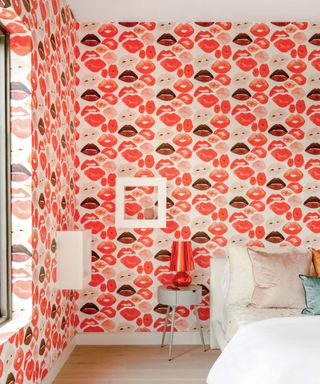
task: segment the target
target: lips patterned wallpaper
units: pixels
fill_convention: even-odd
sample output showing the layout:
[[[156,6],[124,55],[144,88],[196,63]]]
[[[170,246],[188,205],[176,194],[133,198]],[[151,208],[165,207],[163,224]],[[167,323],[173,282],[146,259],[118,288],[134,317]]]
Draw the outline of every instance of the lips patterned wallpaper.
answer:
[[[319,190],[320,168],[320,26],[306,23],[233,24],[229,23],[141,23],[83,24],[79,26],[79,44],[77,49],[79,86],[79,182],[79,223],[94,233],[93,276],[91,287],[80,294],[80,331],[138,331],[162,331],[164,321],[164,309],[157,304],[156,293],[158,285],[170,283],[173,275],[167,270],[172,239],[192,239],[196,269],[193,274],[193,282],[203,286],[203,300],[199,315],[206,326],[209,315],[208,294],[209,260],[211,256],[223,256],[226,244],[247,244],[259,246],[285,245],[306,246],[317,243],[320,230],[320,207]],[[116,176],[166,177],[168,181],[167,225],[165,229],[118,230],[114,226],[115,194],[114,188]],[[194,320],[186,307],[177,310],[177,330],[193,330]],[[134,211],[139,210],[139,204],[134,204]]]
[[[317,242],[320,229],[319,179],[320,175],[320,75],[320,26],[304,23],[237,24],[223,23],[157,24],[153,23],[83,24],[78,26],[79,42],[76,46],[75,23],[68,7],[59,1],[0,0],[0,19],[11,31],[11,49],[25,63],[31,49],[32,73],[23,74],[12,86],[13,105],[12,118],[13,155],[17,162],[12,168],[13,198],[23,202],[15,205],[17,240],[13,254],[15,265],[13,273],[15,294],[23,301],[29,298],[31,262],[33,287],[32,295],[33,309],[31,323],[0,346],[0,380],[7,383],[39,383],[72,337],[77,326],[83,332],[126,331],[130,332],[161,331],[164,320],[164,308],[156,304],[156,289],[159,284],[170,283],[173,275],[167,270],[172,239],[192,239],[196,268],[193,274],[194,282],[203,286],[203,300],[199,315],[206,325],[209,316],[208,269],[210,256],[223,256],[227,243],[250,244],[260,246],[281,245],[308,246]],[[114,187],[116,175],[148,177],[161,176],[168,178],[167,227],[163,229],[117,230],[114,226]],[[75,227],[74,218],[78,225],[94,232],[93,277],[90,288],[79,292],[55,290],[55,230]],[[188,308],[180,307],[177,311],[177,330],[192,330],[195,322]],[[29,150],[30,126],[23,121],[32,102],[32,155]],[[31,178],[33,234],[29,240],[26,236],[28,229]],[[23,26],[33,30],[30,36]]]
[[[19,383],[39,383],[46,374],[75,333],[76,317],[75,292],[55,290],[54,283],[56,278],[55,251],[55,233],[57,229],[74,228],[73,214],[75,209],[74,164],[75,150],[74,106],[76,96],[74,75],[76,67],[73,51],[76,39],[75,22],[68,7],[59,1],[0,0],[0,20],[10,32],[11,62],[11,113],[12,145],[12,197],[13,239],[12,254],[13,300],[14,319],[18,314],[33,310],[28,325],[19,329],[13,327],[18,324],[11,322],[0,330],[0,382],[8,384]]]

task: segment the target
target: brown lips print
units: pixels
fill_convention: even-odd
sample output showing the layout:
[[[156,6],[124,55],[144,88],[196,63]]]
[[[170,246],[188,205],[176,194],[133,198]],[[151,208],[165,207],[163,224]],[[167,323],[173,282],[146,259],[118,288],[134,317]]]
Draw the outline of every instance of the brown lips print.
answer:
[[[231,152],[232,152],[238,155],[244,155],[251,151],[250,150],[248,146],[246,144],[242,143],[237,143],[231,148]]]
[[[176,96],[174,92],[169,89],[163,89],[157,94],[157,98],[158,98],[163,101],[170,101],[176,98]]]
[[[158,43],[164,46],[170,46],[176,43],[177,41],[175,37],[170,34],[167,33],[162,35],[158,38],[157,43]]]
[[[207,180],[203,178],[198,178],[192,185],[192,187],[196,189],[201,191],[209,189],[211,186],[211,184]]]
[[[204,82],[208,82],[212,81],[214,77],[213,76],[208,70],[200,70],[194,77],[197,81]]]
[[[246,207],[249,204],[247,200],[241,196],[236,196],[230,201],[229,205],[235,208],[241,209]]]
[[[232,95],[233,98],[241,101],[245,101],[251,98],[251,94],[246,89],[242,88],[236,90]]]
[[[171,144],[167,143],[162,143],[156,150],[156,152],[162,155],[170,155],[175,152],[175,150]]]
[[[57,180],[55,172],[53,171],[51,175],[50,182],[51,180],[51,185],[54,186],[56,185],[56,182]]]
[[[123,232],[117,239],[118,241],[124,244],[130,244],[136,241],[136,238],[132,233],[128,232]]]
[[[39,197],[38,204],[41,209],[44,209],[45,205],[45,198],[43,193],[41,193]]]
[[[201,124],[194,129],[193,133],[198,136],[202,137],[206,137],[212,134],[213,133],[212,129],[208,126],[204,124]]]
[[[205,232],[199,231],[192,236],[191,240],[197,243],[204,244],[202,243],[207,243],[210,239],[210,238]]]
[[[82,38],[81,43],[85,45],[90,47],[94,47],[100,44],[101,42],[101,41],[96,35],[92,34],[87,34],[86,36]]]
[[[83,208],[91,210],[91,209],[95,209],[100,206],[100,204],[96,199],[92,197],[89,197],[84,200],[83,200],[81,204],[80,204]]]
[[[162,315],[166,314],[168,306],[167,305],[157,304],[154,308],[153,310],[157,313],[162,314]]]
[[[31,327],[29,325],[28,328],[27,327],[24,339],[24,343],[25,345],[29,345],[32,339],[33,334],[32,331]]]
[[[124,82],[130,83],[135,82],[138,78],[138,77],[134,72],[130,70],[127,70],[123,72],[119,75],[119,80],[120,80]]]
[[[171,256],[171,252],[170,252],[167,250],[161,250],[159,251],[158,251],[154,257],[157,260],[163,262],[167,262],[169,261]]]
[[[267,187],[274,190],[280,190],[284,188],[285,188],[286,184],[279,178],[274,178],[267,183]]]
[[[314,34],[309,40],[309,43],[314,44],[312,45],[320,46],[320,33],[318,33]]]
[[[31,95],[31,92],[23,83],[19,82],[12,82],[10,83],[11,99],[16,100],[21,100]]]
[[[41,40],[38,45],[38,52],[41,59],[42,60],[46,59],[45,58],[45,52],[44,48],[43,43]]]
[[[313,143],[311,144],[307,147],[305,151],[310,154],[313,155],[320,155],[320,143]]]
[[[268,234],[265,238],[268,242],[275,243],[279,243],[283,241],[284,241],[284,237],[280,232],[276,231],[272,231],[272,232]]]
[[[312,209],[316,209],[320,208],[320,199],[318,197],[314,196],[310,197],[304,202],[304,204],[305,206]]]
[[[168,209],[174,206],[174,202],[168,197],[166,199],[166,208]]]
[[[29,259],[31,259],[32,255],[30,251],[23,245],[19,244],[13,244],[11,249],[11,253],[12,259],[14,262],[23,262]]]
[[[123,296],[131,296],[136,293],[135,289],[131,286],[127,284],[126,285],[122,285],[117,291],[117,293]]]
[[[88,156],[94,156],[100,153],[100,149],[94,144],[92,143],[88,143],[81,149],[81,153],[82,153]]]
[[[5,384],[15,384],[16,382],[15,378],[13,374],[13,373],[10,372],[7,377],[6,382]]]
[[[89,89],[85,91],[81,96],[82,99],[87,101],[89,102],[93,102],[99,100],[101,96],[100,95],[96,90],[92,89]]]
[[[100,311],[96,304],[92,303],[87,303],[81,307],[80,311],[88,315],[93,315]]]
[[[241,46],[245,46],[250,44],[252,43],[252,39],[248,34],[244,33],[241,33],[237,35],[233,40],[234,43]]]
[[[283,125],[279,124],[274,124],[268,131],[268,133],[274,136],[279,137],[283,136],[289,132],[287,130]]]
[[[270,75],[270,79],[277,82],[283,82],[289,79],[289,75],[283,70],[279,69],[277,69]]]
[[[45,131],[45,127],[44,122],[42,118],[40,118],[38,124],[38,129],[41,135],[44,135]]]
[[[131,137],[135,136],[138,132],[132,125],[125,125],[117,132],[122,136],[127,137]]]

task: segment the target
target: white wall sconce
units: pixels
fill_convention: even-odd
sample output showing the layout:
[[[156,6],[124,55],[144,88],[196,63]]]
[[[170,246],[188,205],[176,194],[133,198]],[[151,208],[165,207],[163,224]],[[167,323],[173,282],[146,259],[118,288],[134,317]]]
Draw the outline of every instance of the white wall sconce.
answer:
[[[57,231],[56,239],[57,247],[56,253],[57,271],[57,279],[56,284],[58,289],[82,289],[87,287],[91,279],[91,238],[92,236],[90,231]]]

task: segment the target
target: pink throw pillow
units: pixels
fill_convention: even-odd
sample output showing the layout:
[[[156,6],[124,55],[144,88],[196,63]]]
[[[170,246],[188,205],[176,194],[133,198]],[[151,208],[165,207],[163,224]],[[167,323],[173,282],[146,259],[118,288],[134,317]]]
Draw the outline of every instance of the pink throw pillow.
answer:
[[[305,306],[305,300],[303,286],[298,274],[306,274],[308,267],[308,253],[299,251],[291,250],[287,252],[277,253],[278,252],[270,253],[248,249],[249,256],[252,264],[254,281],[255,285],[251,301],[252,306],[258,308],[296,308],[303,309]]]

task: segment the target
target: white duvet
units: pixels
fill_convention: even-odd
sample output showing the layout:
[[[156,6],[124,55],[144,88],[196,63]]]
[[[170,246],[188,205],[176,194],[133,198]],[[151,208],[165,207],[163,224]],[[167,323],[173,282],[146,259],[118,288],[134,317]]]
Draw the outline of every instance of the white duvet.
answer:
[[[320,316],[306,316],[304,317],[293,317],[275,318],[256,322],[241,327],[232,339],[211,369],[207,380],[207,384],[320,384]]]

